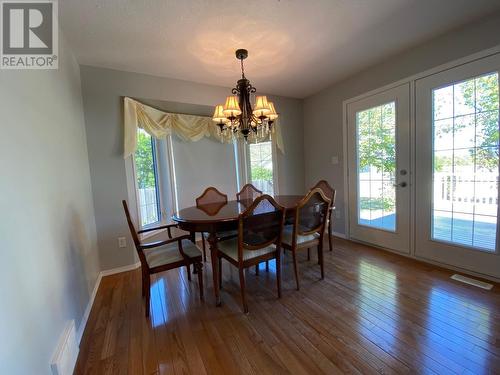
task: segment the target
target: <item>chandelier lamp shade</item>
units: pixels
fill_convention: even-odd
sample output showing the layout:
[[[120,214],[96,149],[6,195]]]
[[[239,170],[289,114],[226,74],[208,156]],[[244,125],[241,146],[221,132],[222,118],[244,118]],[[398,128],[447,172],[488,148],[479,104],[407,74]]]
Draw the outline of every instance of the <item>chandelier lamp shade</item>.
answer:
[[[272,133],[272,125],[278,117],[274,104],[267,100],[267,96],[255,96],[254,106],[252,106],[252,98],[256,92],[256,90],[245,76],[243,61],[248,57],[248,51],[244,49],[238,49],[236,52],[236,58],[240,60],[242,76],[237,82],[236,87],[232,89],[232,94],[226,98],[224,105],[220,104],[215,106],[214,113],[212,120],[218,125],[221,135],[225,138],[244,138],[246,141],[251,134],[258,135],[261,139]]]

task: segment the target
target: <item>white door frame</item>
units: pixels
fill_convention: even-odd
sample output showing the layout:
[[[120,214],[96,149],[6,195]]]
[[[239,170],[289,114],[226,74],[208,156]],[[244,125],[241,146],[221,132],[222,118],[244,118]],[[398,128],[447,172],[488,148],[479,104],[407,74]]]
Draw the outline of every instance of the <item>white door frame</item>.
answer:
[[[351,237],[366,242],[391,249],[396,252],[410,254],[411,222],[411,194],[412,186],[410,178],[411,174],[410,117],[410,87],[409,82],[354,102],[347,104],[348,142],[348,153],[347,157],[348,167],[348,191],[349,207],[353,209],[349,211],[349,227]],[[359,224],[358,211],[359,191],[357,145],[357,128],[356,113],[390,102],[395,102],[395,139],[396,151],[395,182],[397,184],[404,182],[404,186],[395,186],[396,200],[396,224],[394,231],[367,225]],[[401,170],[407,170],[407,175],[400,174]],[[354,211],[354,217],[350,214]]]
[[[343,176],[344,182],[344,229],[346,238],[351,239],[349,231],[349,214],[348,193],[349,189],[348,180],[348,141],[347,106],[348,104],[398,86],[405,83],[410,83],[410,132],[412,139],[412,147],[415,148],[415,108],[416,104],[415,91],[415,84],[416,80],[465,64],[491,56],[500,54],[500,45],[439,65],[435,67],[399,80],[350,98],[343,101],[342,105],[343,109],[342,123],[343,135]],[[415,233],[413,232],[410,238],[410,254],[398,253],[406,256],[433,264],[475,275],[498,282],[500,282],[500,279],[493,277],[477,273],[457,267],[436,262],[431,260],[418,257],[415,253]],[[415,212],[415,194],[413,190],[411,198],[411,202],[412,212]],[[412,151],[411,160],[411,168],[415,171],[415,156]],[[415,215],[412,215],[411,220],[412,228],[415,228]],[[411,180],[414,187],[415,181],[415,174],[411,174]]]
[[[491,252],[464,245],[432,239],[430,230],[431,226],[432,200],[433,188],[426,184],[418,184],[415,190],[415,199],[421,198],[422,203],[415,212],[416,228],[415,255],[423,259],[429,259],[441,263],[461,267],[465,264],[477,273],[500,278],[500,256],[498,246],[499,240],[498,231],[500,227],[497,223],[496,250]],[[416,157],[421,162],[416,165],[416,176],[423,176],[426,182],[432,175],[432,142],[426,142],[432,134],[432,89],[447,86],[451,84],[476,77],[494,71],[500,73],[500,55],[494,55],[470,63],[466,65],[462,65],[417,81],[416,86],[417,101],[416,106],[416,116],[419,126],[416,130]],[[499,216],[497,210],[497,221]]]

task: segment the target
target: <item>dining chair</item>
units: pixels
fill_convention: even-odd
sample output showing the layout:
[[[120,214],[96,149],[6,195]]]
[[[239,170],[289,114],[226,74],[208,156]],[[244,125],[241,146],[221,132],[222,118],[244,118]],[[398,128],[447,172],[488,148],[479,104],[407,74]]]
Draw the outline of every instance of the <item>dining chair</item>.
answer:
[[[256,188],[253,184],[249,183],[244,185],[240,191],[236,194],[236,198],[238,202],[242,202],[249,205],[250,204],[258,197],[262,195],[263,193],[262,191]]]
[[[128,224],[141,265],[142,277],[142,294],[145,299],[145,315],[149,318],[150,310],[150,291],[151,283],[150,279],[151,275],[157,273],[185,266],[187,267],[188,280],[191,281],[191,272],[190,267],[192,263],[194,267],[194,273],[197,273],[198,277],[200,299],[203,299],[202,255],[200,250],[192,240],[192,236],[187,232],[178,232],[175,224],[164,225],[137,231],[131,218],[127,203],[124,199],[122,202]],[[168,238],[159,240],[151,240],[147,243],[146,239],[141,240],[139,236],[145,233],[167,229]],[[179,234],[181,235],[172,236],[172,232]]]
[[[306,196],[299,202],[296,208],[294,220],[294,224],[285,226],[283,232],[282,245],[284,249],[292,252],[296,285],[296,289],[299,290],[299,281],[297,259],[297,251],[304,249],[308,249],[316,246],[318,253],[318,259],[321,271],[321,279],[324,279],[323,244],[323,237],[329,208],[331,201],[320,188],[314,188],[308,192]]]
[[[219,211],[228,201],[228,196],[217,189],[217,188],[211,186],[206,188],[200,196],[196,198],[196,206],[201,207],[206,213],[211,211],[215,213]],[[216,235],[219,240],[223,240],[227,238],[233,237],[237,235],[237,231],[228,231],[226,232],[218,232]],[[202,233],[202,243],[203,257],[205,262],[207,261],[206,254],[206,237],[209,235],[206,233]]]
[[[222,257],[230,263],[238,268],[239,274],[242,303],[244,312],[248,314],[248,307],[245,294],[245,284],[244,269],[251,267],[265,261],[275,259],[276,263],[276,272],[278,295],[279,299],[281,296],[281,261],[280,256],[281,240],[284,223],[285,212],[285,208],[281,206],[270,195],[263,195],[256,198],[252,204],[243,212],[239,215],[238,222],[238,237],[217,243],[217,254],[219,265],[219,288],[222,284]]]
[[[312,188],[320,188],[323,192],[331,201],[328,211],[327,220],[328,237],[329,249],[331,251],[333,250],[332,239],[333,235],[332,224],[332,213],[335,209],[335,206],[336,190],[332,188],[326,180],[321,180]]]
[[[252,204],[255,199],[263,194],[263,192],[255,187],[252,183],[246,183],[242,188],[236,195],[237,201],[241,203],[246,207]],[[255,272],[257,276],[259,273],[259,266],[258,263],[255,267]],[[269,264],[266,260],[266,271],[269,272]]]
[[[211,186],[207,188],[206,188],[202,194],[198,197],[196,199],[196,204],[197,206],[202,205],[206,205],[222,203],[227,203],[228,199],[227,195],[219,191],[217,188]]]

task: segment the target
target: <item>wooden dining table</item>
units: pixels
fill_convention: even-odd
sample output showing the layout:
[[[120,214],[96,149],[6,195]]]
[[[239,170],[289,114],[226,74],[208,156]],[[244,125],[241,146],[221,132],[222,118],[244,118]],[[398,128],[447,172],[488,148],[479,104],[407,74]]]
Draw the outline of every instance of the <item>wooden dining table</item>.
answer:
[[[218,280],[217,243],[218,240],[217,233],[233,230],[237,229],[239,216],[249,206],[247,201],[232,201],[194,206],[182,209],[173,215],[172,219],[178,224],[179,228],[192,233],[198,232],[207,233],[211,258],[212,270],[214,293],[217,307],[221,305],[221,301]],[[295,214],[295,209],[298,203],[303,197],[303,195],[277,195],[273,197],[279,205],[285,207],[287,219],[291,217]]]

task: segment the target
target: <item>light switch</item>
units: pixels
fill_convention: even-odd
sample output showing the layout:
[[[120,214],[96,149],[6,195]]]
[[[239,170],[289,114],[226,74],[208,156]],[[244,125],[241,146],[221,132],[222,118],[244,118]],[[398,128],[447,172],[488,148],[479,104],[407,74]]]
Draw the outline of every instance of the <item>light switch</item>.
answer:
[[[127,237],[118,237],[118,246],[119,248],[123,248],[127,247],[126,238]]]
[[[339,159],[338,156],[332,156],[331,158],[331,162],[333,165],[337,165],[339,163]]]

